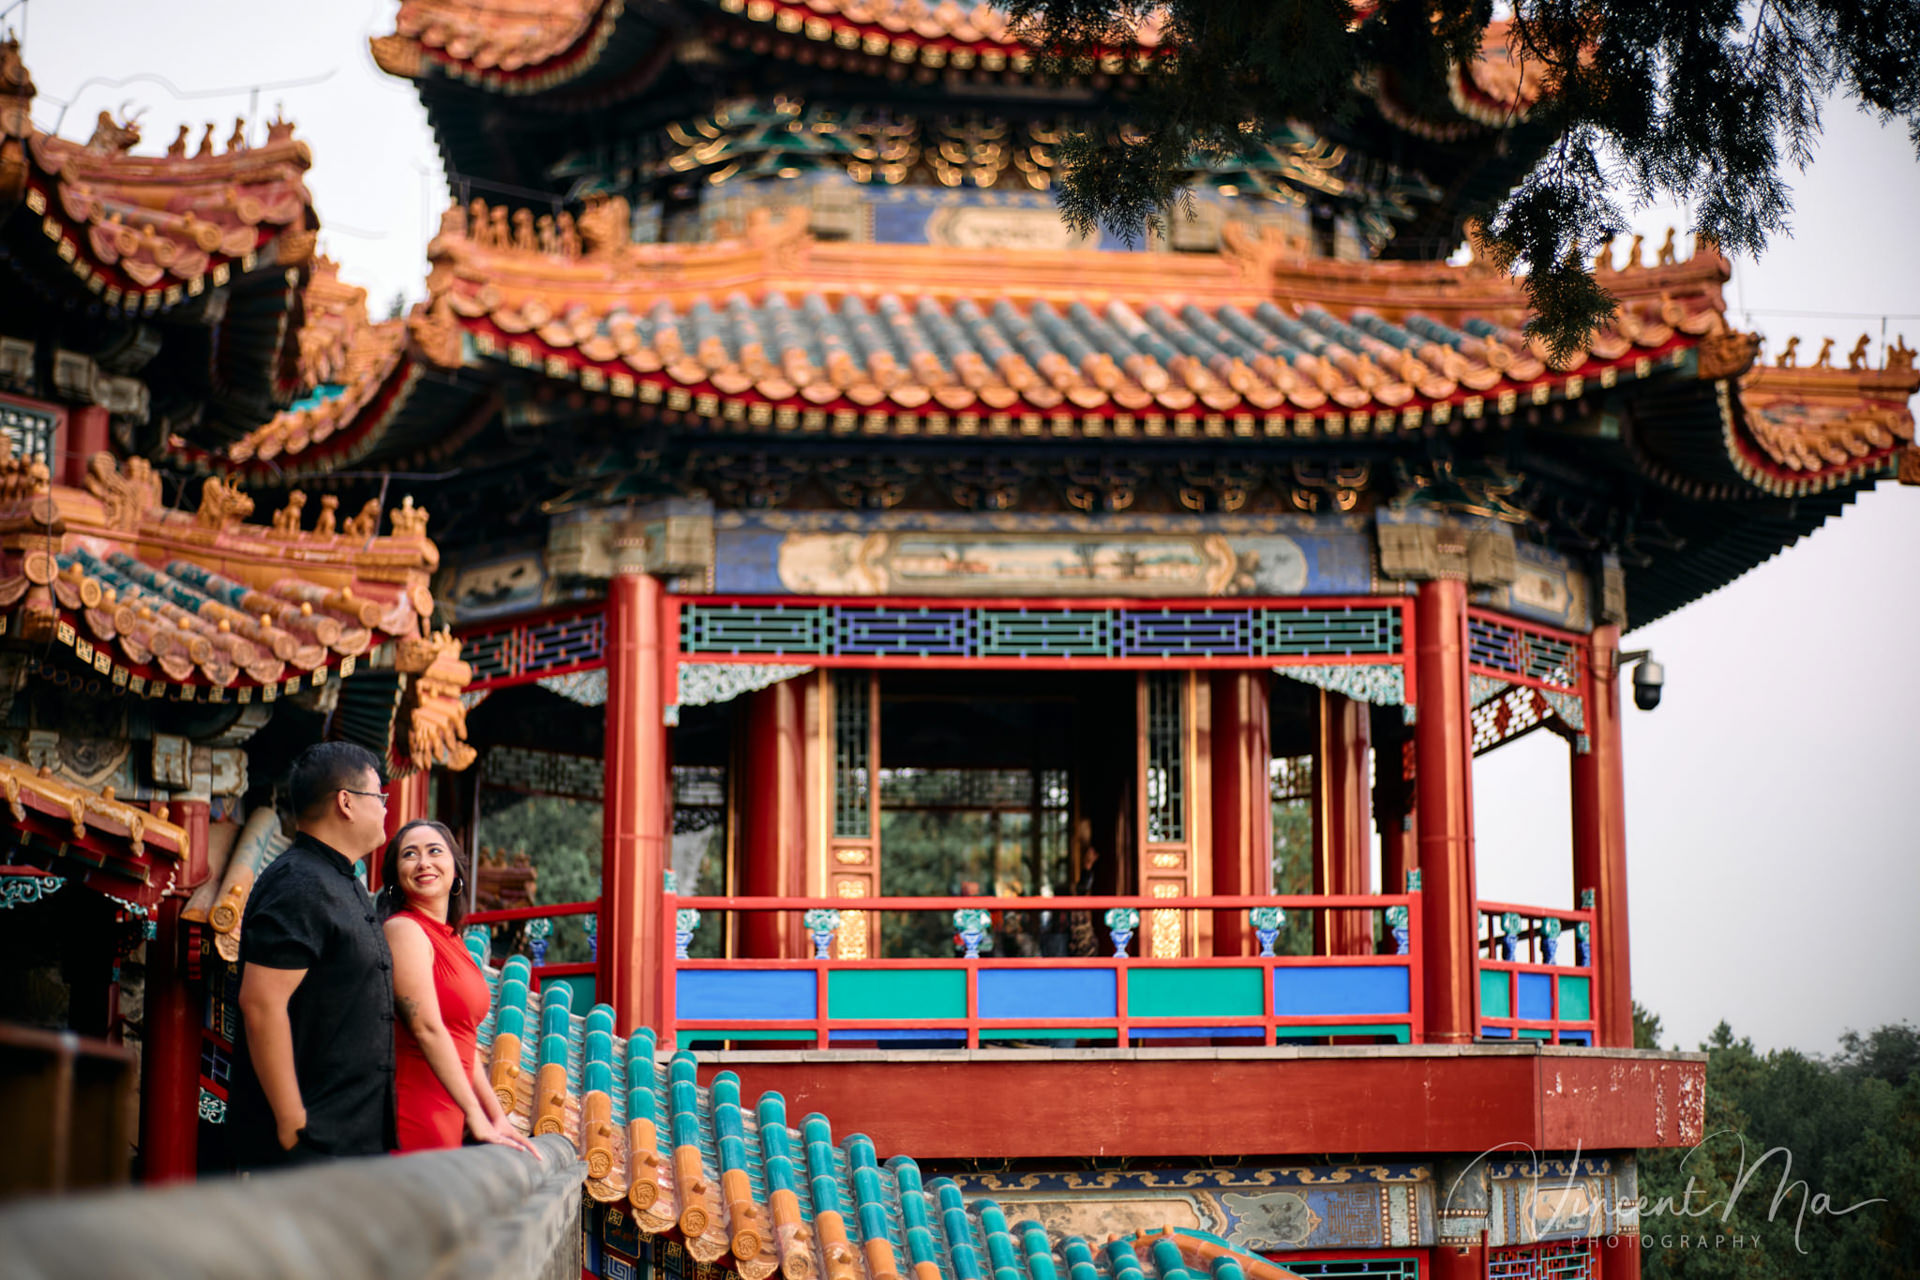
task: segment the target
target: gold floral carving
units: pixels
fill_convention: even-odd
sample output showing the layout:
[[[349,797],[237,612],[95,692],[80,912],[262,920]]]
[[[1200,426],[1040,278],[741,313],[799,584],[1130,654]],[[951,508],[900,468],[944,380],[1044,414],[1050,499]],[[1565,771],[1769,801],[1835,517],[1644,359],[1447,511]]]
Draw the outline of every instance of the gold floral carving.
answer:
[[[1155,909],[1150,913],[1152,936],[1151,953],[1154,958],[1178,958],[1183,951],[1184,913],[1177,909]],[[1181,897],[1182,886],[1176,883],[1163,881],[1152,885],[1151,896],[1158,898]]]
[[[865,911],[844,912],[841,926],[836,938],[836,954],[841,959],[867,959],[869,944],[868,916]],[[842,899],[855,899],[868,897],[867,883],[862,879],[847,878],[837,881],[835,895]]]

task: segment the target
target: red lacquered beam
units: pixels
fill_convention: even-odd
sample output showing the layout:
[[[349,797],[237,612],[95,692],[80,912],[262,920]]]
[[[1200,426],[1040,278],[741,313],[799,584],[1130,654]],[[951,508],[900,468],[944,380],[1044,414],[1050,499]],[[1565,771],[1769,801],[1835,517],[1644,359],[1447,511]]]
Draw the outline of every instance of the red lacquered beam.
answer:
[[[480,924],[503,923],[528,919],[593,914],[599,910],[598,900],[592,901],[479,911],[469,913],[464,919],[464,924]]]

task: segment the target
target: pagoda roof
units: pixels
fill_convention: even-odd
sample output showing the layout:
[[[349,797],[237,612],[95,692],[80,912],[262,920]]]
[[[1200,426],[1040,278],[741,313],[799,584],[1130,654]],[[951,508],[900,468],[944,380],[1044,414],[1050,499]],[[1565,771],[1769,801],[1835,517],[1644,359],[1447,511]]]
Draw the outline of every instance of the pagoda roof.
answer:
[[[1608,276],[1623,305],[1572,360],[1555,363],[1522,329],[1529,315],[1519,283],[1482,265],[1320,260],[1230,226],[1222,255],[1038,251],[1018,253],[813,241],[798,216],[757,218],[742,238],[708,244],[633,245],[599,241],[585,215],[585,251],[558,242],[551,253],[502,241],[499,220],[451,210],[431,247],[427,328],[462,337],[474,355],[689,414],[691,425],[725,431],[1044,434],[1056,438],[1213,434],[1279,437],[1393,432],[1578,397],[1685,363],[1704,341],[1727,338],[1720,291],[1728,266],[1717,254]]]
[[[0,756],[0,794],[11,818],[13,855],[143,910],[152,909],[172,885],[179,866],[189,858],[189,836],[184,828],[145,806],[116,800],[111,788],[97,791],[56,776],[48,766],[35,767],[12,757]]]
[[[392,534],[381,536],[379,503],[336,525],[334,497],[324,498],[313,528],[303,527],[304,494],[294,490],[268,525],[245,523],[254,505],[236,486],[214,477],[203,485],[197,512],[164,507],[158,475],[141,459],[116,465],[109,454],[92,459],[85,490],[49,484],[45,465],[14,458],[0,459],[0,604],[7,638],[72,651],[71,661],[36,655],[34,662],[50,679],[87,692],[206,702],[268,702],[339,680],[343,729],[366,740],[397,774],[437,764],[458,769],[471,762],[460,695],[472,676],[451,636],[430,632],[430,577],[439,553],[424,532],[428,514],[407,500],[390,511]]]
[[[688,9],[727,15],[750,24],[734,29],[732,44],[811,64],[823,54],[843,58],[846,67],[897,76],[901,67],[999,74],[1014,82],[1029,78],[1037,63],[1004,10],[991,4],[917,0],[685,0]],[[628,0],[402,0],[393,34],[371,41],[377,63],[392,75],[418,80],[437,73],[495,93],[540,93],[568,85],[596,69]],[[1448,94],[1463,120],[1491,127],[1519,123],[1538,101],[1543,77],[1526,69],[1512,48],[1510,20],[1488,23],[1479,59],[1449,69]],[[1166,50],[1163,15],[1151,13],[1133,27],[1131,45],[1105,53],[1096,70],[1102,76],[1138,70]],[[1374,6],[1356,3],[1362,20]],[[772,43],[754,27],[772,29]]]
[[[682,1052],[660,1061],[651,1030],[617,1038],[611,1009],[602,1004],[583,1017],[571,1011],[567,984],[550,982],[530,998],[527,960],[515,956],[500,970],[485,968],[492,1006],[478,1033],[494,1088],[507,1114],[526,1132],[562,1134],[586,1158],[586,1193],[596,1201],[625,1206],[641,1234],[678,1241],[697,1262],[723,1265],[746,1280],[767,1280],[777,1271],[789,1280],[976,1280],[989,1273],[1001,1280],[1037,1280],[1069,1273],[1084,1280],[1155,1276],[1160,1280],[1286,1280],[1295,1273],[1204,1232],[1170,1229],[1094,1242],[1028,1221],[1012,1223],[991,1199],[967,1199],[948,1177],[923,1181],[915,1160],[896,1154],[882,1164],[870,1139],[854,1134],[835,1144],[829,1118],[815,1113],[790,1124],[783,1096],[774,1091],[743,1107],[737,1074],[722,1070],[708,1087],[697,1086],[694,1054]]]
[[[203,387],[244,414],[290,399],[297,382],[298,353],[290,339],[300,324],[300,294],[319,228],[304,177],[312,159],[284,119],[270,123],[264,144],[251,146],[240,124],[219,150],[211,123],[195,148],[185,125],[163,155],[135,155],[141,132],[103,112],[91,137],[84,142],[48,134],[34,126],[30,113],[34,90],[15,41],[0,42],[0,233],[13,272],[41,303],[109,320],[117,316],[164,320],[220,332],[197,357],[208,365]],[[214,308],[208,302],[223,291],[226,301]]]

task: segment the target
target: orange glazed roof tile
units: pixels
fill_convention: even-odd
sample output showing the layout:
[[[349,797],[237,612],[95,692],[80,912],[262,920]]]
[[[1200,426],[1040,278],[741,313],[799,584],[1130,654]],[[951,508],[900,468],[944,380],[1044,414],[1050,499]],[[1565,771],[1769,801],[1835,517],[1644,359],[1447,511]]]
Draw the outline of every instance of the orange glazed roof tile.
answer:
[[[532,992],[528,958],[512,956],[498,970],[484,964],[484,936],[468,934],[468,949],[487,981],[491,1007],[477,1033],[490,1087],[514,1126],[531,1135],[562,1135],[585,1160],[587,1197],[628,1212],[640,1234],[676,1240],[697,1263],[717,1265],[747,1280],[900,1280],[1053,1280],[1290,1280],[1297,1273],[1204,1232],[1172,1229],[1093,1240],[1028,1221],[1011,1221],[992,1199],[968,1199],[948,1177],[924,1179],[914,1159],[899,1153],[882,1162],[871,1139],[857,1133],[836,1141],[828,1116],[789,1116],[784,1096],[770,1091],[749,1102],[734,1071],[718,1072],[707,1087],[697,1085],[695,1056],[683,1051],[662,1062],[650,1028],[620,1038],[610,1006],[574,1013],[568,984],[548,981]]]
[[[244,524],[254,505],[238,488],[217,478],[205,481],[196,513],[163,507],[158,477],[142,459],[119,466],[104,452],[93,457],[86,490],[50,485],[45,465],[9,456],[0,460],[0,603],[6,636],[67,648],[103,692],[208,702],[265,702],[352,675],[357,667],[394,672],[384,740],[390,766],[402,773],[437,762],[458,769],[471,762],[459,695],[472,676],[452,639],[425,629],[434,606],[427,582],[440,557],[425,532],[427,515],[407,501],[390,511],[392,534],[377,535],[382,512],[374,502],[345,522],[336,523],[336,498],[323,496],[313,528],[303,525],[304,494],[294,491],[269,525]],[[73,679],[66,665],[41,660],[48,671]]]
[[[1862,479],[1895,473],[1914,440],[1914,419],[1908,400],[1920,387],[1914,353],[1901,342],[1888,352],[1884,369],[1866,367],[1867,340],[1863,335],[1846,368],[1831,368],[1825,352],[1814,366],[1801,368],[1792,363],[1756,367],[1742,382],[1739,399],[1742,410],[1739,426],[1732,415],[1724,416],[1729,455],[1740,474],[1757,487],[1788,497],[1818,492]]]
[[[1752,354],[1721,316],[1726,263],[1715,252],[1606,274],[1622,308],[1572,361],[1556,366],[1521,330],[1529,315],[1518,283],[1481,265],[1307,259],[1283,243],[1229,227],[1223,255],[1039,251],[1020,253],[1016,272],[999,251],[815,242],[798,215],[756,218],[743,238],[709,244],[632,245],[612,233],[625,216],[616,200],[582,215],[579,236],[558,236],[550,253],[485,207],[450,210],[430,248],[429,305],[418,332],[437,334],[438,361],[453,363],[463,334],[474,351],[600,391],[662,404],[723,430],[947,432],[1111,436],[1197,433],[1285,435],[1394,430],[1569,398],[1683,363],[1704,344],[1723,362]]]
[[[104,111],[91,138],[85,144],[39,132],[28,114],[34,92],[15,41],[0,42],[0,214],[24,205],[79,287],[97,295],[110,307],[143,312],[166,311],[241,273],[271,264],[289,268],[304,265],[312,254],[318,224],[304,180],[311,156],[285,120],[271,123],[265,145],[249,147],[239,127],[217,153],[212,124],[191,152],[186,125],[163,156],[134,155],[140,132],[132,124],[115,124]]]
[[[51,867],[64,876],[76,875],[89,887],[145,909],[153,907],[171,886],[178,866],[189,858],[189,838],[185,829],[144,806],[115,800],[111,787],[97,792],[54,776],[50,769],[0,755],[0,796],[11,815],[16,846],[31,862]]]
[[[395,33],[370,42],[377,64],[391,75],[418,79],[430,66],[483,87],[512,94],[542,91],[567,82],[593,66],[625,6],[623,0],[404,0],[397,15]]]

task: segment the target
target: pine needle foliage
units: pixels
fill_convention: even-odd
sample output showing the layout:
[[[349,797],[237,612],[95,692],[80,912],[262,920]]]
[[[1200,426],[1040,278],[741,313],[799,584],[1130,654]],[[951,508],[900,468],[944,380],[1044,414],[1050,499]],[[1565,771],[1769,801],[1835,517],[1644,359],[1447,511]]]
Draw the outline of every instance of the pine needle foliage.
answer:
[[[1616,304],[1589,269],[1595,250],[1626,227],[1630,209],[1666,198],[1692,207],[1695,233],[1730,253],[1756,253],[1791,224],[1790,174],[1807,165],[1820,132],[1822,104],[1841,95],[1883,120],[1903,120],[1920,149],[1920,0],[1513,0],[1512,46],[1545,93],[1528,117],[1556,140],[1505,198],[1459,212],[1484,224],[1481,252],[1524,277],[1534,309],[1533,331],[1558,355],[1579,349]],[[1016,29],[1046,75],[1084,75],[1107,53],[1133,49],[1136,25],[1156,15],[1165,27],[1151,68],[1105,100],[1108,112],[1063,146],[1059,206],[1068,225],[1083,235],[1099,228],[1127,240],[1183,214],[1194,159],[1229,158],[1247,138],[1292,121],[1341,121],[1357,111],[1356,86],[1385,71],[1411,100],[1444,100],[1448,67],[1478,58],[1492,0],[1005,0]]]

